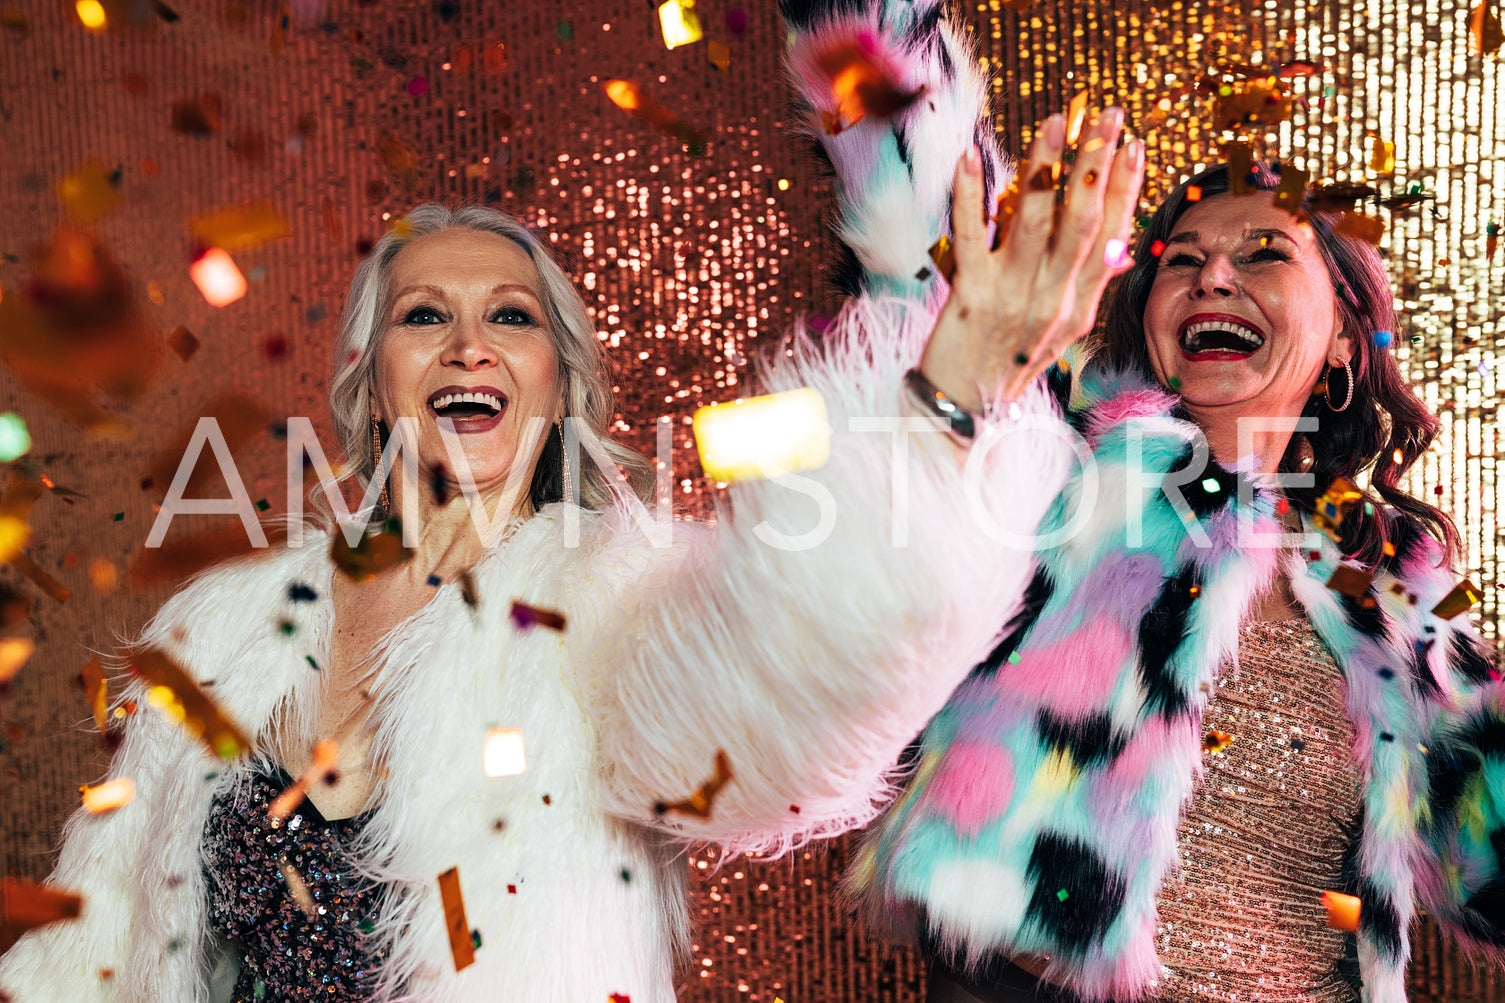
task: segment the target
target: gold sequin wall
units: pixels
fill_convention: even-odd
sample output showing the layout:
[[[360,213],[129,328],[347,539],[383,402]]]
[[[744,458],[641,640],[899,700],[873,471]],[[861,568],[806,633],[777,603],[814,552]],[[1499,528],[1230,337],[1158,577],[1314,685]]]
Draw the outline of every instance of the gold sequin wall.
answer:
[[[148,479],[155,460],[231,392],[265,411],[234,455],[248,490],[274,515],[286,509],[284,444],[266,427],[306,414],[332,453],[325,384],[342,297],[363,249],[412,203],[430,198],[487,200],[545,233],[584,293],[617,375],[620,436],[648,450],[660,415],[675,422],[675,495],[690,513],[705,509],[687,423],[696,406],[746,393],[751,357],[799,313],[835,311],[821,277],[832,248],[819,220],[830,199],[820,173],[782,129],[789,98],[779,67],[784,35],[770,0],[699,0],[706,40],[668,52],[645,0],[377,0],[108,0],[103,31],[86,28],[72,0],[0,0],[0,299],[32,275],[31,254],[66,216],[58,186],[107,210],[90,228],[121,270],[129,299],[164,348],[146,390],[97,400],[131,430],[124,438],[90,439],[33,390],[0,375],[0,409],[23,416],[33,441],[27,468],[55,485],[32,509],[30,555],[74,594],[65,605],[38,594],[35,614],[6,633],[31,637],[37,648],[0,699],[0,868],[33,879],[49,871],[61,821],[106,762],[75,679],[89,654],[134,631],[168,593],[124,584],[166,486]],[[1220,155],[1216,108],[1276,72],[1290,115],[1238,134],[1262,150],[1307,168],[1315,178],[1367,183],[1381,200],[1415,194],[1411,208],[1363,207],[1388,227],[1382,240],[1403,309],[1394,351],[1444,428],[1410,485],[1458,517],[1485,632],[1498,641],[1501,488],[1496,473],[1504,252],[1487,259],[1486,226],[1505,222],[1498,184],[1505,132],[1499,58],[1470,54],[1467,5],[1390,3],[970,3],[956,9],[991,64],[1001,142],[1020,151],[1034,123],[1079,95],[1128,107],[1130,130],[1149,139],[1150,198]],[[845,921],[831,895],[844,843],[781,863],[735,862],[717,871],[703,852],[692,857],[698,926],[684,1000],[919,1001],[924,971],[914,953],[885,947]],[[250,287],[237,303],[211,308],[189,278],[195,216],[263,199],[275,207],[290,233],[232,252]],[[1417,1000],[1495,1000],[1493,983],[1423,937],[1414,968]],[[611,78],[630,80],[709,139],[695,151],[615,108],[602,87]],[[211,527],[218,517],[194,516],[173,527],[171,539]],[[9,568],[5,584],[38,593]],[[1388,142],[1394,164],[1370,165]],[[185,330],[199,347],[184,360]]]

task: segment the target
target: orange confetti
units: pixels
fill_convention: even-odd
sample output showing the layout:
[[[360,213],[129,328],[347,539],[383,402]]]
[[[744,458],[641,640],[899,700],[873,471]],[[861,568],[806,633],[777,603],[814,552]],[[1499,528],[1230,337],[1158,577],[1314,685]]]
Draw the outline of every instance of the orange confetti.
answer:
[[[78,680],[89,703],[97,729],[103,734],[108,726],[108,682],[105,676],[102,664],[98,656],[93,656],[81,672]]]
[[[267,816],[270,821],[279,822],[286,818],[305,799],[307,788],[331,770],[338,758],[338,746],[334,741],[324,740],[315,745],[313,761],[300,777],[278,795],[268,807]]]
[[[367,534],[356,547],[350,547],[343,533],[335,533],[331,548],[331,557],[337,568],[355,582],[368,581],[383,571],[412,559],[414,551],[402,544],[402,528],[400,520],[393,516],[375,532]]]
[[[1383,220],[1360,213],[1351,211],[1342,213],[1334,228],[1336,232],[1360,239],[1377,246],[1384,235],[1386,226]]]
[[[826,133],[835,135],[857,124],[869,115],[888,119],[913,104],[924,92],[924,87],[909,91],[901,86],[892,70],[881,62],[870,41],[862,38],[835,39],[815,55],[815,66],[827,79],[836,108],[822,112]]]
[[[1224,732],[1214,730],[1208,732],[1203,739],[1203,750],[1209,753],[1220,753],[1232,743],[1233,736]]]
[[[1244,196],[1251,194],[1255,189],[1249,184],[1249,176],[1253,163],[1251,146],[1244,142],[1231,142],[1224,145],[1223,149],[1224,155],[1228,162],[1228,175],[1231,195]]]
[[[1326,891],[1321,895],[1321,902],[1327,912],[1327,925],[1331,928],[1353,932],[1358,931],[1361,908],[1361,901],[1358,897],[1338,892]]]
[[[1490,55],[1499,50],[1505,42],[1505,30],[1491,0],[1484,0],[1471,11],[1469,24],[1471,49],[1476,55]]]
[[[133,781],[127,777],[120,777],[97,785],[80,787],[83,808],[93,814],[104,814],[125,806],[133,800],[135,792]]]
[[[1373,579],[1373,573],[1361,569],[1340,565],[1335,568],[1325,587],[1354,598],[1362,598],[1366,596]]]
[[[292,228],[273,202],[264,199],[225,207],[192,217],[189,224],[191,233],[201,245],[222,248],[226,251],[245,250],[292,234]]]
[[[212,306],[223,307],[244,297],[248,289],[247,281],[229,254],[221,248],[212,247],[190,265],[190,276],[207,302]]]
[[[438,880],[446,926],[455,966],[457,972],[471,965],[475,959],[475,947],[466,917],[457,868],[453,867],[438,876]]]
[[[0,638],[0,685],[10,682],[35,652],[35,643],[30,638]]]
[[[0,940],[16,937],[28,930],[56,922],[76,919],[82,914],[83,896],[16,878],[4,877],[0,879]]]
[[[1395,168],[1394,144],[1383,140],[1378,137],[1372,137],[1371,150],[1370,169],[1380,174],[1392,174]]]
[[[659,803],[654,806],[655,813],[660,815],[676,811],[702,818],[709,818],[716,797],[733,776],[728,757],[724,751],[718,749],[715,758],[715,774],[687,799],[671,804]]]
[[[57,186],[57,194],[69,216],[77,223],[84,226],[92,225],[113,210],[118,201],[118,193],[111,179],[111,170],[98,160],[90,160],[60,181]]]
[[[290,895],[308,917],[313,918],[317,913],[317,906],[303,878],[290,862],[285,859],[278,859],[278,866],[288,887]]]
[[[1300,211],[1306,192],[1309,176],[1307,171],[1288,164],[1281,164],[1279,171],[1280,180],[1273,197],[1273,205],[1295,215]]]

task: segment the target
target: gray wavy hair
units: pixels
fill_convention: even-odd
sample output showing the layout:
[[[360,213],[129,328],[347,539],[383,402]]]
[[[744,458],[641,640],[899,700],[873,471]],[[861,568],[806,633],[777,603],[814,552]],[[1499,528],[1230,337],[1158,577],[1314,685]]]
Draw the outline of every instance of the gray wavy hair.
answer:
[[[608,437],[607,430],[615,412],[612,388],[602,347],[575,285],[554,260],[546,245],[515,217],[483,205],[465,205],[453,208],[437,203],[423,203],[410,210],[399,225],[381,237],[359,267],[352,282],[337,342],[330,405],[333,422],[349,464],[345,475],[369,484],[377,466],[370,432],[377,349],[393,299],[390,277],[393,261],[407,242],[452,228],[493,233],[513,242],[530,256],[539,277],[539,294],[560,364],[566,410],[581,441],[581,457],[587,457],[595,446],[619,468],[611,476],[588,459],[572,471],[582,507],[598,511],[612,507],[627,491],[646,501],[654,490],[654,469],[645,457]],[[563,451],[558,434],[551,434],[536,466],[529,494],[535,508],[563,498]]]

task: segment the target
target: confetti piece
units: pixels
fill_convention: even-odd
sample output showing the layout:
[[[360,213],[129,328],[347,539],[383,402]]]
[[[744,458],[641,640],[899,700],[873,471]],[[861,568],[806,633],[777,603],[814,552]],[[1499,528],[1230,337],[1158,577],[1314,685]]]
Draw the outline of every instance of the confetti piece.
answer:
[[[628,994],[612,993],[608,998],[607,1003],[632,1003]]]
[[[35,651],[35,642],[29,638],[8,637],[0,639],[0,685],[9,683],[18,673]]]
[[[1466,611],[1480,600],[1479,589],[1466,579],[1457,584],[1431,611],[1433,615],[1443,619],[1451,619]]]
[[[1248,196],[1256,190],[1250,183],[1250,175],[1253,163],[1252,150],[1248,143],[1240,142],[1231,142],[1223,146],[1224,155],[1228,163],[1227,168],[1231,194],[1235,196]]]
[[[1201,186],[1191,185],[1185,189],[1185,198],[1187,202],[1199,202],[1203,196],[1203,192]]]
[[[729,69],[731,58],[730,48],[725,43],[715,40],[709,40],[707,44],[707,60],[720,71],[725,72]]]
[[[1469,23],[1471,50],[1477,55],[1490,55],[1499,50],[1505,42],[1505,30],[1498,14],[1494,9],[1493,0],[1485,0],[1471,10]]]
[[[108,681],[104,674],[102,663],[98,656],[93,656],[78,676],[78,681],[90,706],[97,729],[102,733],[106,731],[108,724]]]
[[[405,89],[408,94],[413,97],[417,97],[421,96],[427,92],[430,87],[426,78],[422,76],[416,76],[408,80]]]
[[[1326,891],[1321,895],[1321,902],[1327,913],[1327,926],[1336,929],[1354,932],[1358,931],[1361,908],[1361,901],[1358,897],[1338,892]]]
[[[927,253],[941,276],[949,283],[953,280],[956,267],[954,252],[949,236],[943,234],[929,249]],[[1001,221],[1000,230],[1004,227]],[[1000,215],[1004,212],[1000,208]]]
[[[1374,343],[1376,347],[1382,349],[1390,347],[1394,337],[1392,332],[1385,330],[1374,331]]]
[[[82,798],[82,808],[93,814],[102,814],[111,812],[127,805],[133,800],[135,792],[133,781],[128,777],[119,777],[94,786],[83,786],[79,788]]]
[[[1084,90],[1075,95],[1069,103],[1066,118],[1067,130],[1065,143],[1069,146],[1075,144],[1080,136],[1087,109],[1089,96],[1088,92]]]
[[[1352,209],[1357,202],[1378,196],[1378,192],[1373,186],[1350,182],[1331,182],[1311,187],[1309,205],[1315,211],[1331,212]]]
[[[223,307],[240,299],[246,294],[248,287],[246,280],[228,253],[220,248],[211,248],[190,265],[190,276],[207,302],[213,307]]]
[[[250,748],[252,743],[237,726],[227,718],[184,669],[160,650],[147,650],[133,656],[129,669],[150,686],[151,700],[167,717],[203,741],[212,754],[226,760],[232,760]]]
[[[475,950],[467,924],[457,868],[453,867],[438,876],[438,880],[446,927],[456,971],[461,971],[475,961]]]
[[[528,605],[515,600],[512,604],[509,616],[515,627],[523,631],[534,626],[541,626],[558,631],[564,631],[567,619],[560,613]]]
[[[1499,234],[1500,228],[1498,224],[1492,222],[1486,225],[1486,260],[1492,260],[1497,250],[1499,242]]]
[[[1104,264],[1110,268],[1117,269],[1122,268],[1131,262],[1127,249],[1127,242],[1119,238],[1110,238],[1105,242],[1104,259]]]
[[[13,412],[0,413],[0,462],[11,462],[28,452],[31,447],[31,439],[24,420],[21,416]]]
[[[317,915],[317,906],[307,885],[302,877],[290,862],[284,858],[278,860],[278,866],[288,887],[289,893],[293,899],[308,917],[312,918]]]
[[[1277,70],[1277,76],[1282,79],[1290,79],[1310,76],[1320,74],[1324,69],[1323,65],[1307,61],[1295,60],[1284,64]]]
[[[56,922],[77,919],[82,913],[83,899],[80,895],[16,878],[4,877],[0,879],[0,940],[17,937],[25,931]]]
[[[269,51],[274,57],[280,54],[286,42],[291,26],[291,10],[287,4],[283,4],[275,21],[269,43]]]
[[[1309,176],[1308,172],[1288,164],[1282,164],[1279,169],[1279,182],[1274,194],[1273,205],[1295,215],[1300,211],[1305,197]]]
[[[672,112],[646,95],[638,84],[628,80],[613,79],[605,82],[603,86],[610,100],[625,112],[666,132],[694,150],[703,150],[708,142],[706,134],[685,122]]]
[[[1395,168],[1394,144],[1383,140],[1378,137],[1371,137],[1371,151],[1369,167],[1373,171],[1380,174],[1392,174]]]
[[[217,94],[210,94],[197,98],[175,102],[171,111],[171,125],[174,130],[189,135],[205,136],[217,132],[221,124],[223,113],[223,99]]]
[[[273,800],[267,810],[267,818],[275,823],[283,820],[302,803],[310,786],[333,768],[338,758],[338,744],[329,740],[323,740],[316,744],[311,763],[299,777]]]
[[[658,13],[662,35],[666,48],[671,51],[677,47],[699,41],[703,36],[702,28],[693,8],[693,0],[667,0],[658,7]]]
[[[1068,900],[1069,896],[1069,893],[1067,889],[1062,888],[1057,891],[1056,896],[1060,902],[1064,902]]]
[[[350,547],[343,533],[335,534],[331,547],[331,557],[337,568],[355,582],[368,581],[388,569],[413,559],[414,551],[403,544],[401,521],[394,517],[389,519],[376,531],[367,534],[356,547]]]
[[[483,769],[487,777],[497,777],[518,775],[526,771],[524,734],[520,729],[493,727],[486,734],[483,747]]]
[[[200,340],[186,327],[179,325],[168,338],[168,346],[183,362],[187,363],[198,350],[201,344]]]
[[[1313,514],[1313,524],[1337,542],[1340,538],[1339,529],[1344,518],[1355,503],[1362,499],[1362,493],[1349,479],[1340,477],[1334,480],[1329,486],[1322,497],[1318,499]]]
[[[1365,598],[1373,579],[1373,572],[1342,565],[1335,568],[1325,587],[1354,598]]]
[[[899,84],[897,70],[887,65],[880,57],[871,38],[861,33],[834,38],[813,56],[814,67],[827,81],[835,105],[834,109],[822,109],[821,114],[826,134],[835,135],[854,126],[870,115],[876,118],[890,118],[911,105],[924,93],[924,87],[908,90]]]
[[[1386,226],[1383,220],[1357,212],[1349,211],[1342,213],[1334,228],[1336,232],[1377,245],[1384,236]]]
[[[107,25],[107,18],[105,9],[99,0],[76,0],[75,11],[81,23],[91,31],[103,31]]]
[[[702,818],[709,818],[716,797],[733,776],[728,757],[723,750],[718,749],[715,758],[715,774],[686,800],[670,804],[659,803],[654,806],[655,814],[662,815],[676,811]]]
[[[1221,752],[1227,748],[1233,740],[1233,736],[1224,732],[1214,730],[1208,732],[1203,739],[1203,748],[1206,752],[1215,754]]]
[[[118,192],[112,181],[112,172],[103,163],[92,159],[61,180],[57,186],[57,194],[67,213],[74,222],[84,226],[92,225],[115,208],[118,201]]]
[[[192,217],[189,223],[191,234],[203,245],[221,248],[227,251],[245,250],[292,234],[292,229],[273,202],[264,199],[217,209]]]
[[[702,465],[708,478],[728,482],[817,469],[826,463],[830,450],[830,430],[823,397],[810,387],[700,409],[694,414],[692,427]]]
[[[20,551],[8,557],[8,563],[31,581],[57,603],[66,603],[71,596],[71,592],[43,569],[24,551]],[[5,521],[0,516],[0,524]]]

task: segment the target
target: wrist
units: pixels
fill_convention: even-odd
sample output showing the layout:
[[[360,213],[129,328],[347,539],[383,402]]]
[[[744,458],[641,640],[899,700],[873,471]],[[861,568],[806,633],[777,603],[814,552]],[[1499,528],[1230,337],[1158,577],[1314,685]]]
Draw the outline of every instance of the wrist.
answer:
[[[968,445],[975,439],[980,429],[980,419],[974,411],[964,407],[932,383],[920,368],[912,368],[905,373],[903,384],[905,392],[914,404],[926,415],[942,419],[953,440]]]

